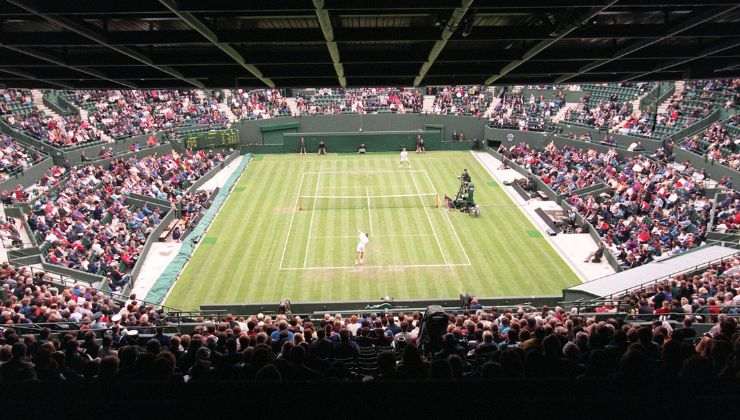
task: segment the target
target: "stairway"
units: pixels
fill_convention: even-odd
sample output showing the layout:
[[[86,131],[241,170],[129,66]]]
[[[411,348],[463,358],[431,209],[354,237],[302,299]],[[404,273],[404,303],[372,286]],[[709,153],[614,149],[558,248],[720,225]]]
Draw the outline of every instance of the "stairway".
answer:
[[[54,119],[61,120],[61,116],[52,110],[44,104],[43,99],[43,92],[38,89],[34,89],[30,92],[32,93],[32,98],[34,106],[45,115],[53,117]]]
[[[673,98],[675,97],[682,96],[685,89],[685,83],[682,79],[674,82],[675,89],[673,95],[669,98],[661,103],[658,107],[658,114],[662,114],[666,112],[667,107],[671,104]]]
[[[230,107],[230,102],[232,94],[231,90],[227,89],[223,89],[223,94],[224,100],[218,104],[218,108],[221,113],[227,116],[228,120],[232,123],[238,121],[238,117],[234,114]]]
[[[435,100],[435,96],[433,95],[424,95],[423,100],[422,113],[432,113]]]
[[[497,106],[501,103],[501,98],[496,95],[496,90],[493,87],[489,88],[490,92],[491,92],[492,98],[491,102],[488,107],[484,113],[484,118],[489,118],[492,114]]]
[[[291,112],[292,117],[293,116],[298,116],[300,115],[300,111],[298,109],[296,99],[293,97],[288,97],[286,98],[285,99],[287,104]]]
[[[556,124],[561,122],[565,120],[568,111],[572,110],[576,110],[581,103],[575,102],[568,102],[558,111],[556,115],[552,117],[552,123]]]

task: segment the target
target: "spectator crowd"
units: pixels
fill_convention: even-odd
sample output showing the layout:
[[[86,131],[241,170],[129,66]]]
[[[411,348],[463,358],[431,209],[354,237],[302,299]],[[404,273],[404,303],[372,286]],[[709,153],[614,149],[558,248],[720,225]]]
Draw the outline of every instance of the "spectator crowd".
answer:
[[[296,107],[298,115],[314,115],[321,114],[326,115],[348,113],[357,113],[362,114],[383,112],[398,113],[421,113],[423,104],[423,96],[419,90],[414,88],[365,88],[337,89],[323,88],[321,89],[309,89],[299,92],[296,98]]]
[[[51,263],[95,274],[105,275],[112,280],[114,288],[119,288],[128,281],[126,275],[137,261],[147,238],[164,217],[162,208],[148,204],[138,205],[132,203],[126,195],[132,193],[167,201],[190,217],[195,210],[201,210],[204,203],[202,195],[186,193],[187,187],[224,160],[223,154],[202,151],[181,153],[173,151],[166,154],[112,161],[107,167],[96,165],[82,165],[41,179],[39,188],[32,187],[30,191],[38,191],[36,197],[30,197],[31,213],[27,221],[41,246],[47,260]]]
[[[567,200],[599,233],[604,243],[623,266],[629,268],[647,263],[665,254],[671,255],[683,252],[704,243],[713,200],[704,194],[708,177],[702,169],[695,168],[688,163],[680,164],[638,155],[628,159],[622,158],[613,150],[605,153],[590,149],[582,150],[566,147],[560,149],[551,142],[544,150],[538,151],[522,143],[508,148],[502,145],[499,152],[530,171]],[[607,189],[599,195],[590,194],[578,195],[576,191],[602,182]]]
[[[10,137],[4,134],[0,134],[0,182],[4,181],[12,176],[29,168],[34,164],[42,160],[43,156],[35,150],[29,149],[21,145]]]
[[[432,314],[398,311],[307,317],[290,314],[229,316],[214,320],[196,320],[193,330],[186,333],[173,328],[168,314],[132,297],[123,301],[87,287],[57,285],[47,274],[5,264],[0,267],[0,383],[9,384],[37,381],[59,384],[160,382],[171,385],[223,381],[258,383],[301,382],[365,382],[474,381],[504,379],[566,379],[576,381],[614,381],[627,384],[663,383],[679,380],[740,381],[740,337],[736,319],[740,286],[737,259],[731,259],[700,272],[675,277],[663,284],[635,291],[621,299],[631,313],[626,316],[608,302],[591,313],[560,307],[482,307],[474,297],[466,309]],[[67,322],[67,331],[33,328],[33,323]],[[700,323],[709,331],[701,335]]]

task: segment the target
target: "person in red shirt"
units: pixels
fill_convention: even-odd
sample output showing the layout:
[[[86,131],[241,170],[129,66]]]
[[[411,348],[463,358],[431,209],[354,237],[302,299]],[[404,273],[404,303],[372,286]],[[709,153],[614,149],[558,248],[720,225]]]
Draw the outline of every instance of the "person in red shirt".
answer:
[[[656,309],[655,312],[656,315],[665,315],[670,313],[671,311],[670,303],[668,300],[664,300],[662,303],[661,307]]]

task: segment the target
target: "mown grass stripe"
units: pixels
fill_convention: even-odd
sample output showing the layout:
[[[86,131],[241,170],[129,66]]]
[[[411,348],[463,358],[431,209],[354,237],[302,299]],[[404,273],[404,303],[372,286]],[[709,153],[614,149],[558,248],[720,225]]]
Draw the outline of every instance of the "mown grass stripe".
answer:
[[[183,308],[195,308],[202,303],[268,302],[275,303],[286,296],[294,301],[376,299],[386,294],[397,298],[454,297],[462,291],[484,296],[551,294],[579,281],[545,238],[530,237],[527,232],[536,229],[500,188],[477,188],[477,201],[491,205],[478,220],[451,212],[448,226],[442,209],[430,212],[441,247],[437,246],[433,237],[372,238],[369,258],[381,259],[381,265],[443,263],[440,247],[454,263],[461,257],[460,242],[464,246],[472,263],[470,267],[436,268],[282,271],[278,269],[291,215],[289,211],[275,210],[288,208],[294,200],[301,173],[322,170],[336,173],[322,175],[322,185],[341,187],[363,182],[361,190],[406,193],[414,190],[413,179],[425,190],[432,188],[454,196],[459,184],[456,178],[465,166],[469,169],[476,185],[488,185],[491,180],[486,171],[467,152],[436,152],[412,157],[412,171],[427,170],[429,177],[399,169],[396,154],[345,155],[324,157],[311,156],[301,159],[291,155],[268,155],[250,166],[223,207],[208,235],[219,238],[215,243],[199,248],[171,294],[168,304]],[[367,223],[367,211],[323,211],[315,215],[314,238],[315,255],[309,255],[309,264],[352,265],[355,238],[321,239],[321,235],[354,236],[359,224]],[[373,231],[415,234],[431,231],[423,209],[373,209]],[[302,264],[304,256],[300,255],[308,238],[309,213],[297,214],[285,257],[294,267]],[[352,171],[377,174],[359,178],[340,175]],[[390,251],[372,254],[372,241]],[[452,232],[453,228],[458,232],[459,243]]]

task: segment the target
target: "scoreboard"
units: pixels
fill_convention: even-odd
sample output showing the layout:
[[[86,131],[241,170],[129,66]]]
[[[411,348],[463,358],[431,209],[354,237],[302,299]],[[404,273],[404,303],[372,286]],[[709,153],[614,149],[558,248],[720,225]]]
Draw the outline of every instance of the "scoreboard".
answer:
[[[234,128],[228,129],[214,130],[196,133],[190,133],[184,137],[184,144],[186,148],[200,149],[222,147],[239,147],[239,134],[238,130]]]

